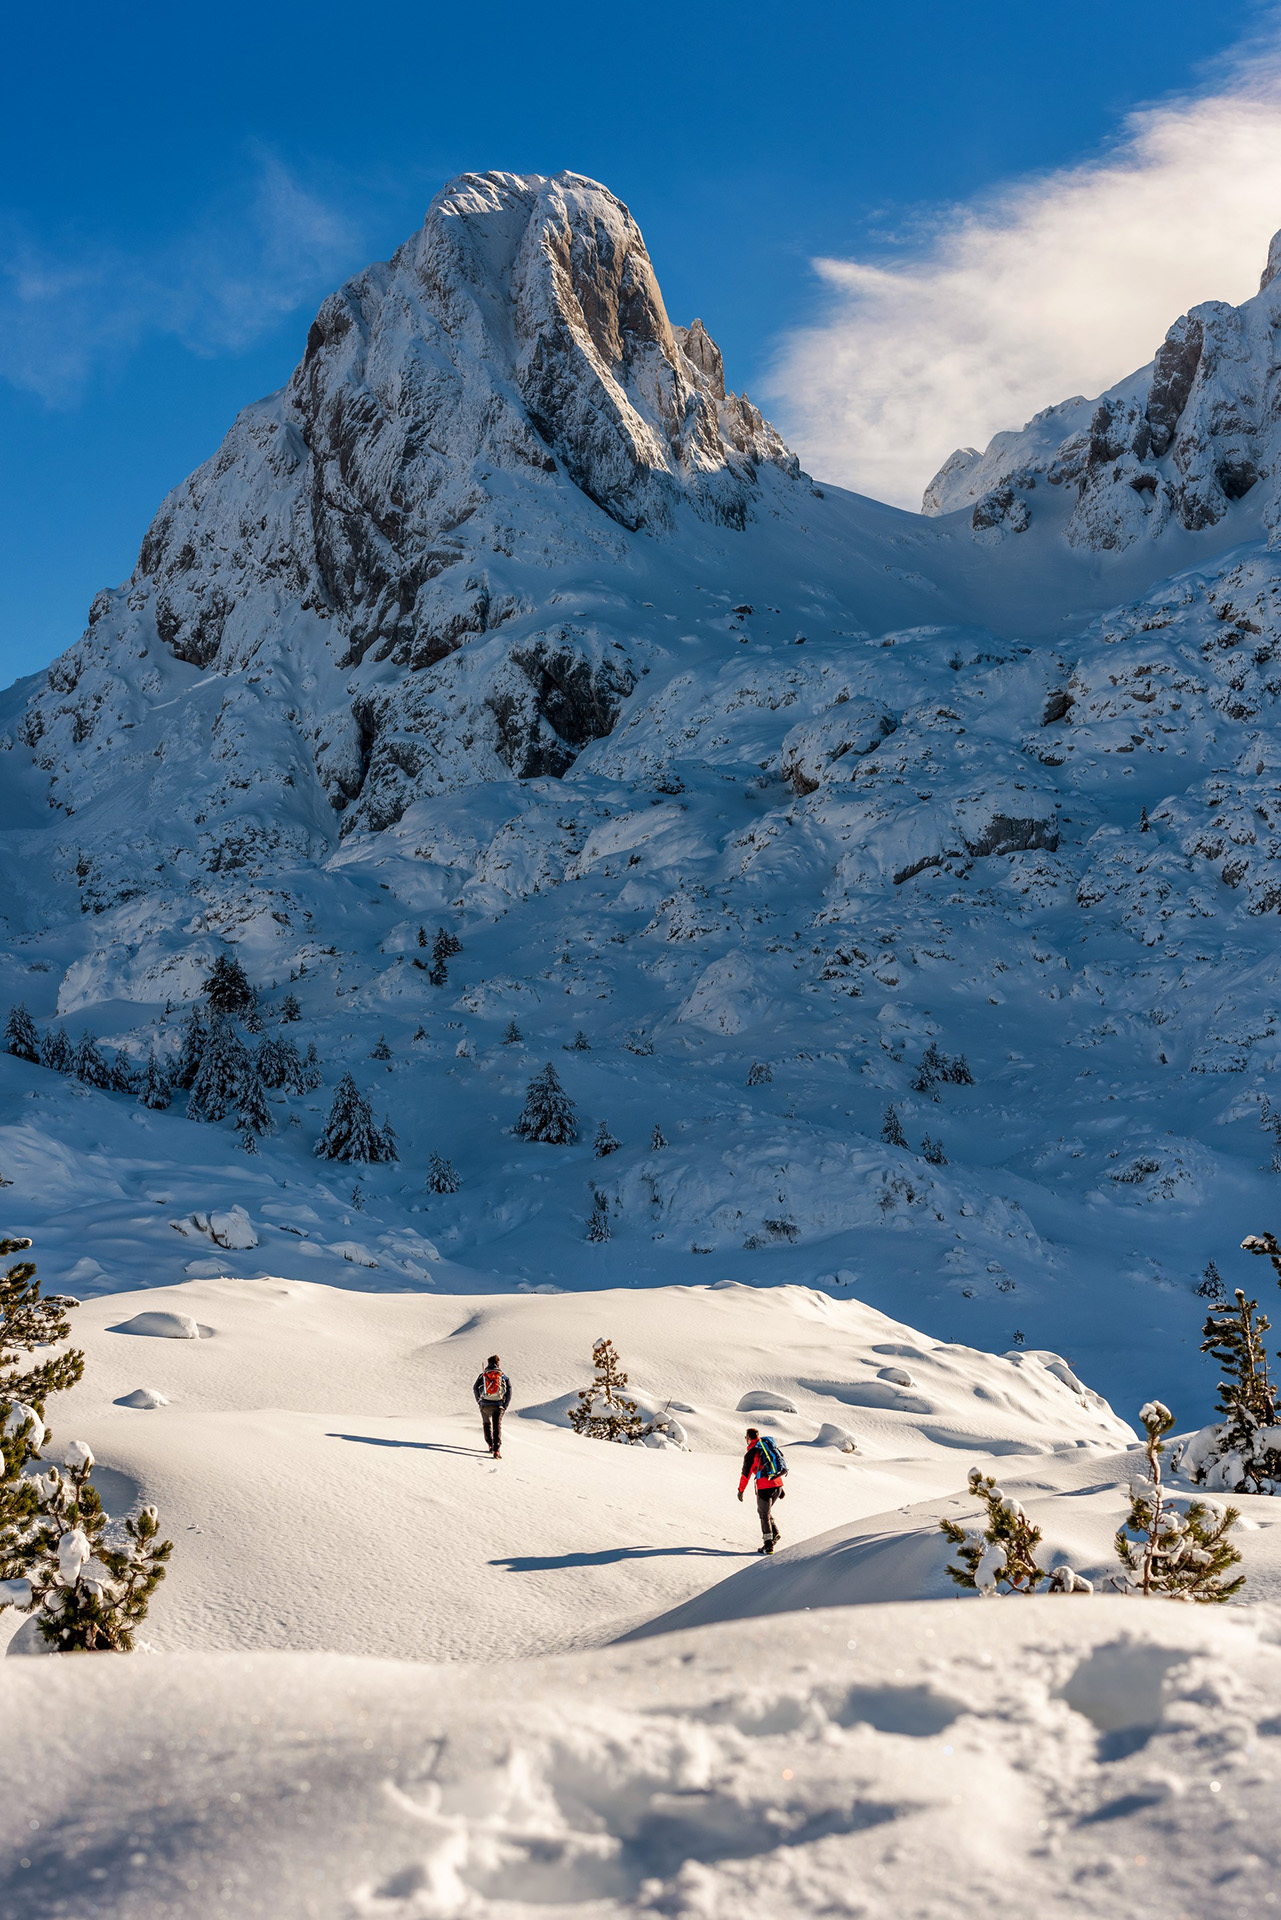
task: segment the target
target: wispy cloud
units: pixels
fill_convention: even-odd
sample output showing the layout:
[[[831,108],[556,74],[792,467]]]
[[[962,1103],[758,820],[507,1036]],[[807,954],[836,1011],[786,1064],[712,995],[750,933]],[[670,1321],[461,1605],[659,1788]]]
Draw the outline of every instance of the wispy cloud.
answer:
[[[244,350],[286,314],[328,292],[336,279],[361,261],[362,235],[354,218],[306,189],[270,151],[254,150],[246,183],[203,214],[190,230],[143,257],[110,247],[50,248],[13,222],[0,226],[0,378],[57,406],[74,403],[96,369],[119,360],[150,337],[170,335],[201,356]]]
[[[1150,359],[1171,321],[1207,297],[1237,302],[1255,291],[1273,231],[1281,226],[1281,60],[1274,48],[1255,46],[1216,90],[1134,114],[1114,149],[1098,161],[1014,185],[981,205],[947,209],[912,259],[889,265],[830,259],[815,262],[830,304],[821,320],[785,339],[772,379],[772,409],[812,472],[881,498],[916,508],[925,482],[958,444],[984,446],[995,430],[1020,426],[1035,410],[1080,392],[1092,397]]]

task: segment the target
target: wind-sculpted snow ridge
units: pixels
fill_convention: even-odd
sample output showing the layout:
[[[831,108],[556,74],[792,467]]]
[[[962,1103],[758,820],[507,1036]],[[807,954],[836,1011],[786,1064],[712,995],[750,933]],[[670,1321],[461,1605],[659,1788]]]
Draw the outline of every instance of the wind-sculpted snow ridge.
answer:
[[[1025,532],[1046,509],[1055,520],[1067,513],[1065,532],[1069,544],[1094,551],[1119,550],[1139,540],[1156,540],[1173,524],[1192,532],[1216,526],[1243,503],[1238,522],[1275,540],[1281,525],[1281,409],[1277,401],[1274,335],[1281,318],[1281,281],[1277,280],[1280,234],[1272,242],[1258,295],[1236,307],[1211,299],[1174,322],[1151,363],[1091,402],[1078,396],[1037,414],[1022,430],[998,433],[983,453],[967,447],[953,453],[926,489],[922,511],[935,516],[966,510],[974,533],[988,543]],[[1069,498],[1065,509],[1051,505],[1056,488]]]

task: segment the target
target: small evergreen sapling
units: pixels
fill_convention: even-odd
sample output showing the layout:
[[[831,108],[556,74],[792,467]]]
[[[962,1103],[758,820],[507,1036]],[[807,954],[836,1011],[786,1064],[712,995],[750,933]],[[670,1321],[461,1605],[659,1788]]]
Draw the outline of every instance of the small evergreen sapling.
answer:
[[[156,1508],[149,1506],[125,1522],[124,1539],[113,1546],[106,1541],[107,1517],[88,1477],[95,1459],[86,1442],[73,1440],[64,1453],[65,1474],[54,1467],[34,1479],[40,1514],[28,1554],[29,1610],[36,1613],[40,1636],[58,1652],[132,1651],[135,1630],[145,1616],[152,1593],[163,1577],[174,1543],[160,1540]]]
[[[652,1133],[650,1143],[650,1151],[657,1151],[665,1148],[668,1144],[667,1138],[663,1133],[660,1125],[655,1124]]]
[[[592,1362],[596,1370],[592,1384],[580,1392],[578,1405],[568,1411],[569,1423],[576,1433],[588,1437],[630,1444],[642,1437],[643,1425],[635,1402],[624,1395],[629,1377],[622,1370],[617,1353],[609,1339],[601,1338],[593,1343]]]
[[[11,1009],[4,1031],[5,1050],[14,1056],[35,1064],[40,1064],[41,1052],[39,1034],[24,1004],[20,1004]]]
[[[392,1051],[387,1042],[384,1034],[380,1034],[377,1044],[371,1051],[370,1058],[381,1062],[386,1062],[392,1058]]]
[[[948,1164],[943,1145],[941,1141],[926,1134],[923,1139],[921,1145],[921,1153],[926,1162],[933,1165],[944,1166]]]
[[[1211,1257],[1204,1270],[1202,1278],[1195,1289],[1197,1295],[1219,1305],[1226,1302],[1227,1295],[1224,1282],[1215,1262]]]
[[[535,1076],[528,1084],[524,1109],[515,1125],[514,1132],[530,1141],[552,1144],[573,1144],[578,1138],[576,1110],[574,1104],[562,1087],[552,1063],[548,1062],[541,1073]]]
[[[585,1237],[590,1243],[606,1243],[611,1237],[608,1197],[600,1190],[593,1187],[593,1206],[588,1218]]]
[[[568,1044],[565,1050],[580,1051],[591,1051],[590,1041],[582,1028],[578,1029],[572,1042]]]
[[[324,1130],[315,1147],[316,1155],[325,1159],[376,1164],[395,1161],[398,1157],[394,1137],[389,1126],[377,1128],[369,1104],[357,1087],[350,1073],[345,1073],[338,1084]]]
[[[908,1144],[902,1125],[894,1105],[890,1104],[885,1110],[880,1131],[880,1138],[884,1143],[906,1149]]]
[[[301,1018],[301,1008],[297,998],[290,992],[285,996],[280,1005],[279,1017],[282,1024],[298,1022]]]
[[[1029,1521],[1020,1503],[1004,1493],[992,1479],[973,1467],[968,1480],[970,1493],[984,1503],[987,1524],[979,1531],[947,1518],[940,1520],[940,1529],[958,1550],[959,1566],[949,1564],[945,1570],[958,1586],[988,1595],[1003,1590],[1028,1595],[1050,1576],[1036,1562],[1035,1553],[1042,1540],[1042,1532]]]
[[[427,1191],[439,1195],[452,1194],[460,1190],[461,1180],[451,1160],[443,1157],[437,1151],[433,1151],[430,1157],[426,1181]]]
[[[605,1121],[601,1120],[593,1140],[593,1152],[595,1157],[600,1158],[607,1157],[620,1148],[621,1143],[614,1135]]]
[[[1241,1289],[1235,1291],[1233,1306],[1212,1307],[1205,1320],[1201,1348],[1222,1365],[1218,1405],[1223,1421],[1194,1435],[1182,1448],[1178,1463],[1196,1482],[1225,1490],[1273,1493],[1281,1479],[1281,1429],[1277,1423],[1277,1406],[1263,1339],[1271,1324]]]
[[[520,1043],[523,1037],[517,1022],[514,1016],[508,1023],[502,1037],[502,1044],[511,1045]]]
[[[297,1091],[304,1094],[317,1089],[321,1085],[322,1075],[316,1048],[314,1042],[309,1044],[298,1077]]]
[[[753,1062],[748,1074],[746,1083],[748,1088],[771,1083],[773,1079],[772,1068],[768,1062]]]
[[[1231,1568],[1240,1563],[1241,1553],[1227,1538],[1241,1517],[1237,1508],[1220,1509],[1194,1499],[1183,1513],[1169,1503],[1162,1476],[1163,1437],[1173,1425],[1173,1414],[1162,1404],[1153,1400],[1139,1411],[1145,1432],[1146,1476],[1132,1485],[1130,1514],[1116,1534],[1115,1543],[1123,1572],[1116,1584],[1134,1592],[1208,1604],[1226,1602],[1243,1587],[1245,1575],[1227,1578]]]

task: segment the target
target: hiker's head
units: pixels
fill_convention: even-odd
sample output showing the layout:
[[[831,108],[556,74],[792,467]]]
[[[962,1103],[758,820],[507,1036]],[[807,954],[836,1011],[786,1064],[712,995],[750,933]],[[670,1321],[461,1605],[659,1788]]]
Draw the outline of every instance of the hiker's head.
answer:
[[[486,1361],[487,1368],[497,1368],[500,1364],[500,1358],[498,1354],[491,1354]]]
[[[753,1427],[749,1427],[746,1431],[746,1439],[750,1442],[756,1442],[759,1438],[759,1430]]]

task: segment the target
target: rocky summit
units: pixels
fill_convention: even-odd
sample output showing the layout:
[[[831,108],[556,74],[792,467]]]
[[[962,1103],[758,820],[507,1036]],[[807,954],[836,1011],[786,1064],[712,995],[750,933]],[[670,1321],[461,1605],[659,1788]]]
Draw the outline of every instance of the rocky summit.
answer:
[[[622,202],[589,179],[486,173],[449,184],[410,241],[324,302],[288,386],[240,413],[219,450],[162,504],[130,580],[96,598],[84,636],[0,703],[5,1000],[29,1021],[0,1063],[0,1166],[13,1230],[37,1235],[47,1275],[85,1294],[212,1273],[483,1290],[792,1281],[868,1302],[969,1345],[1066,1353],[1126,1411],[1157,1387],[1191,1417],[1206,1413],[1214,1384],[1196,1350],[1206,1268],[1269,1216],[1281,1128],[1269,1096],[1280,1043],[1281,577],[1273,542],[1278,464],[1271,338],[1281,279],[1237,310],[1209,302],[1175,324],[1151,366],[1094,402],[1073,400],[947,464],[914,516],[812,480],[747,397],[727,392],[720,354],[702,321],[672,324],[640,232]],[[197,1079],[192,1020],[215,962],[236,958],[248,977],[217,1082]],[[535,1080],[559,1116],[555,1141],[517,1130]]]

